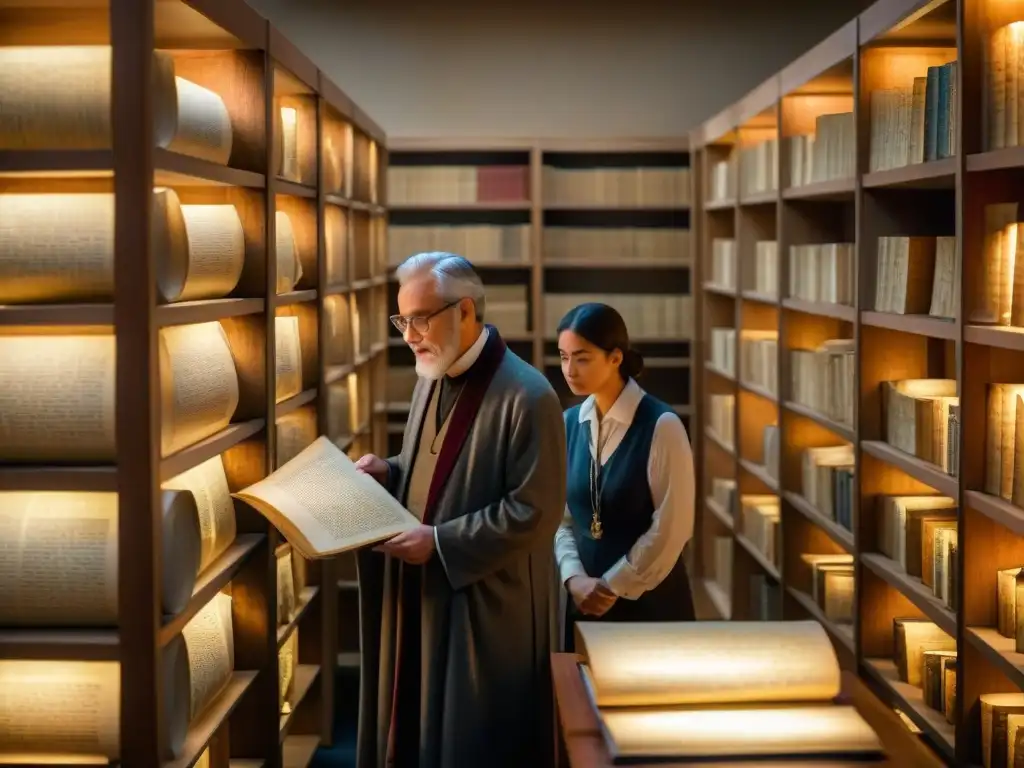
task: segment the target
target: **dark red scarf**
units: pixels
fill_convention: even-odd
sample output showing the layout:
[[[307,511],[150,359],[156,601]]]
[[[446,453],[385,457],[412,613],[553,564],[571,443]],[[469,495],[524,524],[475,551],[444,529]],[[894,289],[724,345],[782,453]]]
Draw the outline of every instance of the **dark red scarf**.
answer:
[[[495,327],[487,325],[488,337],[478,358],[465,374],[465,383],[451,415],[446,434],[433,473],[423,514],[423,523],[430,525],[438,500],[461,452],[490,384],[504,357],[507,347]],[[437,382],[432,386],[437,387],[441,384]]]

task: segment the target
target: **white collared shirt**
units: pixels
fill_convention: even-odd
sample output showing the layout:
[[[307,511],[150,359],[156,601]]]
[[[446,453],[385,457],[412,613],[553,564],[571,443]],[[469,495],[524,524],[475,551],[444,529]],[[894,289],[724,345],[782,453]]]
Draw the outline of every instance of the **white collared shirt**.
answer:
[[[649,529],[636,541],[627,554],[603,574],[588,574],[603,578],[615,594],[626,599],[636,599],[661,583],[675,565],[687,543],[693,536],[695,512],[695,490],[692,451],[682,420],[674,413],[660,415],[655,427],[647,467],[647,479],[655,509]],[[590,450],[593,457],[599,445],[602,467],[620,444],[645,393],[631,378],[603,419],[599,419],[593,396],[584,401],[579,410],[579,424],[589,423],[591,432]],[[562,523],[555,537],[554,550],[563,585],[575,575],[588,576],[579,557],[573,531],[574,522],[567,505]]]
[[[479,357],[488,338],[488,328],[484,326],[475,342],[455,361],[452,364],[445,373],[446,376],[455,377],[460,375],[468,370],[476,361]]]

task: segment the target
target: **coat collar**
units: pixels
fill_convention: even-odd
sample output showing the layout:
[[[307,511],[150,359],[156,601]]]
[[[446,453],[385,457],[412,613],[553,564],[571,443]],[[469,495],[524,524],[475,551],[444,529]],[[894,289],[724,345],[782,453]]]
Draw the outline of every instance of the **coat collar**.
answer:
[[[604,417],[605,420],[613,420],[627,427],[631,424],[636,411],[645,393],[644,391],[634,379],[630,378],[626,384],[613,405]],[[583,424],[589,421],[597,422],[598,416],[594,396],[590,395],[582,404],[579,411],[579,423]]]

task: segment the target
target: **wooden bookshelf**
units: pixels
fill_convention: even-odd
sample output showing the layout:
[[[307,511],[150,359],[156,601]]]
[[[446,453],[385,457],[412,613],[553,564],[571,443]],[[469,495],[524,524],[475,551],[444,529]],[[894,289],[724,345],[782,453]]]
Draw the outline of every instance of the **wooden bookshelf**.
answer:
[[[491,290],[486,311],[516,353],[545,372],[567,407],[574,402],[560,372],[555,331],[559,319],[573,305],[592,299],[620,303],[633,341],[647,361],[641,385],[676,407],[688,427],[690,416],[691,263],[689,229],[689,156],[686,140],[607,140],[450,139],[412,138],[391,141],[390,268],[418,250],[450,250],[470,258]],[[412,356],[394,330],[389,340],[389,372],[393,377],[389,401],[391,453],[398,451],[407,413],[409,394],[415,381]],[[636,308],[647,299],[673,306],[644,312]],[[396,307],[397,284],[392,281],[390,305]]]
[[[1023,141],[997,137],[986,77],[993,32],[1024,19],[1024,5],[990,0],[881,0],[692,133],[699,285],[697,381],[699,410],[698,573],[703,594],[723,618],[758,619],[766,613],[751,595],[764,582],[772,589],[767,613],[784,619],[815,618],[826,627],[843,667],[859,674],[881,698],[905,714],[937,756],[951,765],[982,764],[981,696],[1024,691],[1021,653],[997,629],[997,572],[1024,564],[1024,509],[1007,497],[988,492],[990,385],[1024,382],[1021,330],[986,314],[987,205],[1017,202],[1024,171]],[[956,558],[949,601],[884,553],[882,496],[946,495],[955,502]],[[879,237],[955,238],[955,281],[951,311],[904,314],[879,309]],[[960,419],[945,460],[926,461],[891,444],[883,382],[925,378],[954,380]],[[926,619],[956,642],[958,692],[950,717],[925,703],[921,689],[900,680],[894,662],[894,618]],[[883,90],[908,87],[949,61],[952,87],[947,147],[939,130],[933,152],[924,122],[921,154],[907,164],[915,149],[914,138],[896,162],[885,138]],[[848,381],[832,380],[835,389],[852,386],[852,413],[827,412],[798,397],[792,350],[811,349],[833,338],[853,341]],[[851,444],[853,474],[848,522],[807,499],[802,463],[807,449]],[[838,288],[826,297],[808,290],[796,246],[849,243],[855,287],[844,300]],[[802,555],[852,555],[854,600],[849,622],[811,598],[811,570]],[[835,173],[797,179],[801,136],[821,130],[820,115],[851,114],[839,155],[826,163]],[[740,498],[755,494],[777,494],[780,510],[774,553],[767,555],[746,537]],[[772,391],[746,380],[740,366],[754,331],[774,332],[777,385]],[[739,161],[741,151],[767,138],[778,138],[777,153],[766,153],[779,184],[758,192],[744,189],[756,167]],[[751,294],[759,270],[752,245],[766,239],[778,244],[774,292]],[[715,256],[715,240],[735,240],[735,284],[718,284]],[[778,467],[765,469],[761,434],[767,424],[778,428]],[[728,509],[714,496],[715,480],[735,480],[735,507]],[[734,441],[710,428],[730,418]],[[734,411],[727,411],[715,395],[734,397]],[[720,361],[731,355],[735,369],[725,371]],[[945,94],[930,119],[941,117]]]
[[[36,698],[52,693],[55,708],[42,721],[67,730],[60,706],[73,676],[100,684],[99,720],[111,719],[93,754],[43,755],[58,737],[40,732],[34,748],[0,735],[0,763],[117,765],[303,768],[331,740],[339,628],[358,620],[355,606],[339,618],[338,584],[348,565],[340,560],[305,561],[262,516],[226,495],[257,481],[324,433],[353,454],[382,449],[386,426],[371,397],[386,379],[386,136],[313,62],[242,0],[118,0],[40,4],[24,0],[0,8],[0,66],[14,66],[21,87],[41,70],[104,67],[111,77],[88,78],[70,108],[20,87],[11,111],[25,107],[29,127],[0,139],[0,218],[6,222],[8,261],[31,254],[42,226],[23,211],[43,210],[74,233],[46,232],[49,263],[39,260],[32,280],[5,272],[0,318],[7,397],[0,398],[0,520],[30,523],[39,515],[106,519],[106,566],[97,566],[96,532],[52,534],[34,545],[52,571],[50,588],[74,593],[80,604],[106,606],[75,625],[32,611],[41,594],[29,567],[0,610],[0,672],[11,708],[3,717],[18,722],[16,684],[35,685]],[[215,657],[220,647],[234,665],[191,713],[189,654]],[[229,599],[230,615],[219,623],[227,643],[198,647],[196,623]],[[168,612],[168,571],[183,567],[188,591]],[[233,537],[202,539],[217,555],[199,569],[199,538],[210,529]],[[284,708],[280,705],[279,660],[294,660]],[[167,523],[164,499],[174,492],[184,505],[175,525]],[[8,570],[20,574],[22,539],[7,543]],[[212,529],[200,519],[217,499],[228,504]],[[213,465],[221,475],[222,491],[195,472]],[[294,581],[294,604],[282,603],[283,578]],[[55,678],[41,685],[31,664],[43,664]],[[168,118],[168,88],[177,90],[177,116]],[[184,702],[184,732],[169,727]],[[189,575],[191,546],[198,573]]]

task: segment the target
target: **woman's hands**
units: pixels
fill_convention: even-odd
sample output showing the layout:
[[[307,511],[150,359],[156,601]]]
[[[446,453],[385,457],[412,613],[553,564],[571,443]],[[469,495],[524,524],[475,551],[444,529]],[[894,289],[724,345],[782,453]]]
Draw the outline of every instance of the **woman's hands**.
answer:
[[[618,598],[601,579],[585,576],[573,576],[567,581],[566,586],[576,605],[583,614],[598,617],[604,615],[614,604]]]

